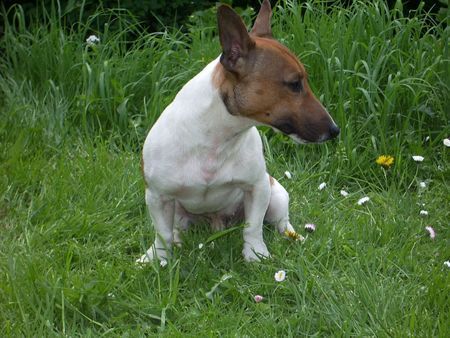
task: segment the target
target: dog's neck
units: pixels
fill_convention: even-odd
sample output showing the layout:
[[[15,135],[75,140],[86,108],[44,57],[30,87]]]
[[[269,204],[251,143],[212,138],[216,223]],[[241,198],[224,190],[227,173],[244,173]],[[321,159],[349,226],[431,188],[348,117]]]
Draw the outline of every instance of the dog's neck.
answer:
[[[178,101],[184,103],[186,107],[194,107],[194,109],[182,117],[183,123],[189,124],[189,132],[202,139],[202,142],[209,139],[215,144],[224,144],[238,136],[250,128],[258,124],[256,121],[237,115],[229,111],[217,84],[218,71],[220,71],[220,64],[219,57],[209,64],[181,90],[179,94],[183,99]]]

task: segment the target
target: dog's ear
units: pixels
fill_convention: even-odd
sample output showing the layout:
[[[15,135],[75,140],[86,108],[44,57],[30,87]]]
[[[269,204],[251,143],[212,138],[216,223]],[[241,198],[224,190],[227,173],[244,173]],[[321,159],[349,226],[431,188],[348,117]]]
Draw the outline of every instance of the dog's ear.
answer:
[[[261,7],[256,19],[253,27],[250,33],[255,36],[268,38],[272,38],[271,23],[271,19],[272,13],[271,6],[269,0],[264,0],[261,5]]]
[[[245,63],[245,59],[250,49],[254,47],[255,43],[248,34],[246,27],[239,15],[230,7],[226,5],[220,5],[217,11],[217,15],[220,41],[223,52],[220,60],[225,69],[235,73],[239,73]]]

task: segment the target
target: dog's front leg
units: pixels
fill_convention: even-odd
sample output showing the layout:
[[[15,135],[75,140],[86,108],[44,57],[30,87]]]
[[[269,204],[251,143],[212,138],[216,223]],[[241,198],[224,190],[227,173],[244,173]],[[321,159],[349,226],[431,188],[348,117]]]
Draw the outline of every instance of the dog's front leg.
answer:
[[[175,205],[175,201],[166,199],[159,195],[154,193],[147,189],[145,195],[146,203],[154,224],[155,232],[155,239],[154,243],[147,251],[137,262],[142,263],[146,263],[156,258],[164,261],[168,256],[168,254],[171,249],[173,240],[173,229]]]
[[[249,190],[245,192],[244,203],[246,226],[244,229],[243,234],[244,241],[243,256],[246,261],[259,261],[260,256],[269,257],[270,255],[264,242],[263,237],[263,220],[270,201],[270,189],[269,178],[265,176],[264,179],[262,179]]]

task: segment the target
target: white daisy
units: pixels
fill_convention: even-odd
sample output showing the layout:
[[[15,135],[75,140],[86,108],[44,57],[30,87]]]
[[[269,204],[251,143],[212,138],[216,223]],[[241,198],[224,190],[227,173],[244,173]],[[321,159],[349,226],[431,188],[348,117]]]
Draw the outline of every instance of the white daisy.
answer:
[[[428,216],[428,211],[424,210],[420,210],[419,214],[422,216]]]
[[[412,156],[413,160],[417,162],[422,162],[424,159],[424,157],[419,155],[416,155]]]
[[[445,138],[443,141],[443,143],[446,147],[450,147],[450,138]]]
[[[444,264],[446,266],[449,268],[450,268],[450,261],[445,261]]]
[[[370,199],[370,198],[366,196],[358,200],[357,204],[360,205],[362,205],[369,201]]]
[[[204,246],[203,242],[202,244],[201,242],[198,246],[199,249],[201,250]]]
[[[307,225],[306,223],[304,227],[306,231],[313,232],[316,230],[316,225],[311,223],[308,223]]]
[[[343,190],[341,190],[340,193],[343,197],[347,197],[349,194],[347,191]]]
[[[422,188],[426,188],[426,182],[422,181],[419,183],[419,187]]]
[[[255,295],[254,298],[255,302],[257,303],[261,302],[264,298],[263,296],[259,295]]]
[[[86,43],[90,46],[95,45],[100,42],[100,40],[97,36],[93,35],[91,35],[86,39]]]
[[[274,277],[277,282],[281,282],[285,280],[286,276],[286,272],[283,270],[279,270],[279,271],[275,273]]]
[[[292,179],[292,176],[290,172],[289,171],[285,171],[284,174],[284,176],[288,179]]]
[[[160,262],[160,266],[163,267],[164,267],[168,264],[167,260],[161,260]]]
[[[325,188],[327,184],[324,182],[322,182],[319,186],[318,188],[319,190],[323,190]]]

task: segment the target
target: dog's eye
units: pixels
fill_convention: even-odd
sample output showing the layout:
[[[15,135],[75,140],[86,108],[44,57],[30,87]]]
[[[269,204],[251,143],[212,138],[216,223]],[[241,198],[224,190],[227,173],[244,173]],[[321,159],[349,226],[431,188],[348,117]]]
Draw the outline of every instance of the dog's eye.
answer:
[[[299,80],[295,80],[297,81],[287,82],[287,85],[291,90],[292,91],[296,93],[300,93],[303,89],[302,82]]]

